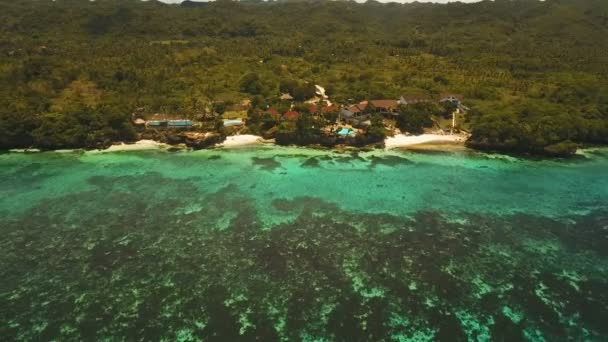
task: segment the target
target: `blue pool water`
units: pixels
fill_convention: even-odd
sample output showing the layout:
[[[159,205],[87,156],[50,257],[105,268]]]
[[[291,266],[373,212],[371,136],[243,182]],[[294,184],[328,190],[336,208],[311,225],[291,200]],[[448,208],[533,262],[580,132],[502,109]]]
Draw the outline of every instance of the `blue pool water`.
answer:
[[[338,130],[338,135],[345,136],[355,136],[355,132],[351,129],[347,128],[342,128],[339,132]]]

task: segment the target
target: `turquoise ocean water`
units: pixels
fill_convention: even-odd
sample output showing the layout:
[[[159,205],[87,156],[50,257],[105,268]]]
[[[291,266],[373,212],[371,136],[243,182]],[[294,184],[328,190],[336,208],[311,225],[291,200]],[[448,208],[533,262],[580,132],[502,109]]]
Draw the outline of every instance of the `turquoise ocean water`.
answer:
[[[242,340],[365,341],[608,340],[608,163],[608,150],[599,149],[575,160],[529,160],[475,153],[434,153],[392,152],[340,153],[293,148],[261,147],[243,149],[169,153],[164,151],[9,154],[0,154],[0,334],[3,340],[134,340],[231,341]]]

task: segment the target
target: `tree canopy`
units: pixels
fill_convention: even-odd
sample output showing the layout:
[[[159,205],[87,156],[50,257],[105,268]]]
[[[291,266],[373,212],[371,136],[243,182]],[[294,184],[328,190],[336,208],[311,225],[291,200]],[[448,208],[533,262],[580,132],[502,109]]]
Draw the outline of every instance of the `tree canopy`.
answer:
[[[0,0],[0,148],[31,146],[85,146],[89,143],[127,137],[130,113],[138,107],[146,114],[161,112],[187,116],[220,103],[238,103],[246,97],[261,103],[286,91],[298,100],[314,95],[314,83],[330,89],[333,103],[352,103],[365,99],[386,99],[412,93],[435,97],[444,92],[462,93],[473,113],[466,122],[473,135],[469,144],[482,148],[508,148],[515,145],[521,151],[544,151],[549,146],[563,142],[584,143],[608,143],[608,2],[603,0],[487,1],[470,4],[407,4],[341,1],[217,2],[170,5],[154,1],[118,0]]]

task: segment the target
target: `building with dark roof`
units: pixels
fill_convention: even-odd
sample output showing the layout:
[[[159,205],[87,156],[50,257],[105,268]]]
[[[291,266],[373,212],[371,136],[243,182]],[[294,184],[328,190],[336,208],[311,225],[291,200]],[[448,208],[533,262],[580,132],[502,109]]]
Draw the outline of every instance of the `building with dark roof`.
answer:
[[[300,117],[300,113],[296,111],[288,111],[283,115],[283,119],[288,120],[296,120]]]

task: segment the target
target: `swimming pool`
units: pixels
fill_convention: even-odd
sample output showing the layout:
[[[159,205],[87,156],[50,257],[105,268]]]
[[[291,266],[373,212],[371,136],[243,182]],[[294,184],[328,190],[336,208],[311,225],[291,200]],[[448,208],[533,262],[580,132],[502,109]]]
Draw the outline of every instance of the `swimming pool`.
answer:
[[[193,124],[194,123],[190,120],[171,120],[167,121],[167,123],[168,126],[177,127],[183,127],[192,126]]]
[[[341,136],[355,136],[355,131],[349,128],[340,128],[342,129],[338,131],[337,134]]]

